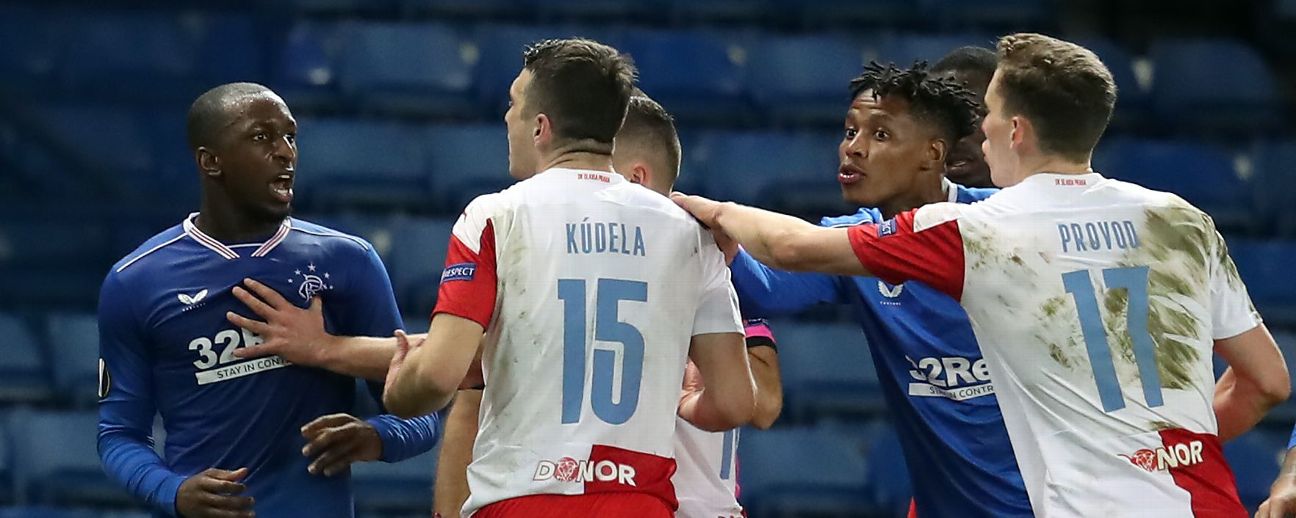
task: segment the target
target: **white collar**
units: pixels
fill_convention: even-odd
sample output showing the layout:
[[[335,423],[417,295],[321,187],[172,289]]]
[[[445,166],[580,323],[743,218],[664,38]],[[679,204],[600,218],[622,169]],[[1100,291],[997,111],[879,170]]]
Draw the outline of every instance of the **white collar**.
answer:
[[[184,232],[200,244],[227,259],[235,259],[240,257],[238,253],[226,245],[202,232],[193,222],[199,213],[195,212],[190,214],[183,222]],[[285,218],[273,236],[263,243],[252,253],[250,257],[262,257],[266,255],[285,239],[291,228],[291,218]]]

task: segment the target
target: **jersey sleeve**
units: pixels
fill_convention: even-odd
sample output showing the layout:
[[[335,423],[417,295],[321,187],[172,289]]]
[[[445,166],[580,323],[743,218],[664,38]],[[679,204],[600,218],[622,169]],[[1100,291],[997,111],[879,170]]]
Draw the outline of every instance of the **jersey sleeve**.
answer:
[[[101,290],[98,313],[101,371],[98,431],[98,450],[105,472],[135,497],[160,511],[174,516],[176,495],[186,477],[172,471],[153,449],[152,427],[156,406],[153,393],[152,364],[144,334],[141,330],[142,323],[131,309],[131,299],[118,278],[110,273]]]
[[[740,308],[745,316],[769,317],[799,312],[821,303],[837,303],[846,301],[840,284],[835,276],[814,272],[789,272],[773,269],[761,263],[741,249],[730,267],[733,283],[739,298]]]
[[[1213,258],[1214,266],[1210,281],[1212,332],[1212,338],[1217,340],[1233,337],[1250,330],[1260,324],[1261,319],[1250,298],[1245,285],[1239,275],[1236,267],[1228,252],[1227,246],[1222,236],[1216,231],[1216,248]]]
[[[447,313],[477,322],[484,328],[488,327],[495,310],[497,294],[497,255],[494,219],[501,203],[498,193],[479,197],[469,204],[454,226],[441,278],[436,307],[433,314]]]
[[[741,333],[744,329],[740,319],[737,295],[730,280],[730,273],[725,264],[723,255],[716,245],[710,233],[699,228],[701,236],[698,259],[702,262],[701,293],[692,331],[692,336],[715,333]]]
[[[891,284],[897,284],[913,280],[929,285],[957,300],[961,299],[965,275],[963,243],[959,228],[957,206],[947,203],[940,203],[901,213],[891,219],[878,224],[863,224],[848,228],[848,236],[853,250],[863,266],[873,275]]]

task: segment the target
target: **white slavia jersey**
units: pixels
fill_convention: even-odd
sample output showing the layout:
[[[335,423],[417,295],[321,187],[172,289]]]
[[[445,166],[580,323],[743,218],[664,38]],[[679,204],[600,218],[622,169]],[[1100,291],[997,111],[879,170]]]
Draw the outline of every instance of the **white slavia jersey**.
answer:
[[[680,387],[692,335],[743,332],[726,265],[710,234],[672,201],[614,173],[552,168],[501,192],[476,198],[455,224],[435,310],[475,320],[485,328],[483,367],[486,382],[469,477],[470,496],[464,514],[501,500],[535,494],[584,494],[606,492],[641,492],[658,496],[673,506],[674,432]]]
[[[848,230],[852,245],[865,267],[889,283],[920,279],[958,299],[966,309],[995,381],[1004,418],[1035,513],[1040,517],[1245,516],[1232,475],[1221,453],[1214,411],[1213,340],[1232,337],[1255,328],[1261,322],[1212,219],[1177,196],[1094,175],[1039,174],[972,205],[934,204],[905,213],[879,225],[862,225]]]

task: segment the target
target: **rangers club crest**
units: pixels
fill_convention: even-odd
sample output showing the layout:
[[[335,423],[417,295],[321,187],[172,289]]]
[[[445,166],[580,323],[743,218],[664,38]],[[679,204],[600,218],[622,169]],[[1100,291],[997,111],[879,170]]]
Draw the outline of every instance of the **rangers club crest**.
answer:
[[[306,271],[298,269],[294,271],[296,277],[289,279],[289,283],[297,286],[297,291],[304,301],[309,301],[317,294],[324,291],[330,290],[334,287],[331,283],[330,274],[327,272],[317,272],[318,268],[312,263],[307,265]]]

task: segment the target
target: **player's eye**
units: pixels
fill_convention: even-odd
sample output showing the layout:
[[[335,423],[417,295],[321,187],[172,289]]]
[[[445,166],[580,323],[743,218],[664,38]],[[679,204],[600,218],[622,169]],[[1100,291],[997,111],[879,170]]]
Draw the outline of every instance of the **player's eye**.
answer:
[[[268,134],[264,131],[255,133],[252,137],[254,141],[264,141],[268,139]]]
[[[846,128],[845,133],[845,140],[853,140],[858,134],[858,130],[855,128]]]
[[[886,130],[880,128],[873,131],[873,139],[880,141],[884,141],[888,139],[890,135]]]
[[[290,144],[295,144],[296,138],[296,133],[288,133],[284,136]]]

